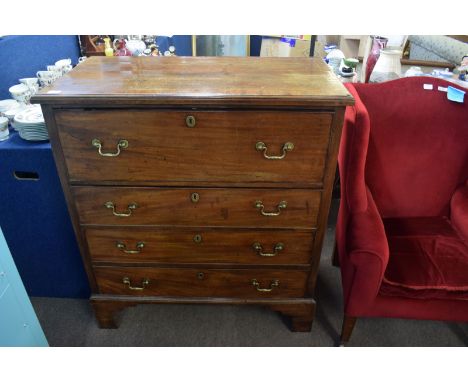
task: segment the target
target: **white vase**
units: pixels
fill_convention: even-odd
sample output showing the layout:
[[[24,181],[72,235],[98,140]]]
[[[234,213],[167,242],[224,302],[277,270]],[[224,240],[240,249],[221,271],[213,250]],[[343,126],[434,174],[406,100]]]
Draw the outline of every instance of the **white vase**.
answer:
[[[380,52],[380,56],[373,70],[371,77],[370,82],[380,82],[388,80],[395,79],[401,77],[401,64],[400,60],[402,55],[402,51],[398,50],[390,49],[382,49]]]

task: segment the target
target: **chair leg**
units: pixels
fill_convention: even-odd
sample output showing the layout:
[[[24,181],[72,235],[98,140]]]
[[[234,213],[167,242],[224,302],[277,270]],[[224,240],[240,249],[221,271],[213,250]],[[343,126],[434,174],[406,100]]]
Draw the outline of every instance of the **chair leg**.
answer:
[[[334,248],[332,256],[332,265],[336,267],[340,267],[339,258],[338,250],[337,248],[337,244],[335,240]]]
[[[357,318],[345,315],[344,317],[341,335],[340,340],[340,346],[345,346],[349,340],[350,338],[356,322]]]

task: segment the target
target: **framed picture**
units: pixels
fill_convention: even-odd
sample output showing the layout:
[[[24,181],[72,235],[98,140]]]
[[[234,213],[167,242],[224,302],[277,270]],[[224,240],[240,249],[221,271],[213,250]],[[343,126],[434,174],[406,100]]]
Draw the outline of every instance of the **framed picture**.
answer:
[[[250,35],[192,35],[192,50],[193,56],[250,56]]]

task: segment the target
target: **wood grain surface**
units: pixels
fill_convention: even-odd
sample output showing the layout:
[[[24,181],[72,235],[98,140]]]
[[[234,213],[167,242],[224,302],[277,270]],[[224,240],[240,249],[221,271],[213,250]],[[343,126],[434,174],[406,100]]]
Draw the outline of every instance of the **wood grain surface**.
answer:
[[[234,270],[230,269],[180,268],[121,267],[94,267],[100,293],[139,296],[158,296],[225,297],[264,298],[303,297],[306,287],[307,271],[250,269]],[[123,282],[123,277],[128,277],[132,287],[142,287],[143,279],[148,279],[150,284],[142,290],[130,290]],[[253,278],[259,282],[259,288],[268,289],[273,281],[278,280],[279,286],[273,287],[271,292],[259,292],[252,283]]]
[[[92,258],[94,262],[136,263],[223,263],[232,264],[281,265],[308,264],[312,253],[314,233],[309,231],[283,230],[218,229],[188,228],[171,227],[167,228],[129,227],[86,227],[85,233]],[[137,250],[137,243],[145,243],[140,253],[127,253],[117,247],[117,243],[123,243],[126,250]],[[254,248],[253,243],[259,243],[262,247],[261,252]],[[281,250],[274,250],[278,243],[283,244]],[[273,256],[262,256],[261,254],[276,254]]]
[[[150,57],[91,57],[50,86],[35,95],[32,99],[33,103],[71,104],[78,102],[82,104],[116,103],[159,104],[188,104],[192,105],[205,104],[214,105],[218,104],[295,105],[312,105],[342,106],[354,103],[353,99],[341,83],[321,58],[223,57]]]
[[[194,188],[190,189],[133,187],[86,187],[76,186],[72,188],[81,224],[116,225],[168,225],[172,226],[229,227],[300,228],[310,229],[316,227],[318,209],[320,204],[321,192],[312,190],[296,189],[254,189]],[[255,201],[262,201],[265,207],[265,212],[277,212],[279,203],[283,201],[287,201],[287,207],[281,211],[279,216],[263,216],[260,211],[255,205]],[[114,216],[113,211],[103,205],[109,201],[113,202],[116,207],[116,213],[127,213],[129,204],[135,203],[139,206],[127,217]],[[192,196],[195,192],[199,197],[198,202],[192,202]]]
[[[256,111],[206,112],[196,111],[118,110],[62,110],[54,113],[64,151],[71,182],[80,183],[144,184],[183,185],[201,182],[214,185],[266,185],[293,186],[321,187],[330,136],[330,129],[333,113]],[[285,158],[278,160],[266,159],[262,151],[256,151],[256,142],[264,142],[267,147],[266,154],[270,156],[283,155],[283,144],[290,142],[294,144],[293,150],[286,153]],[[119,140],[126,139],[129,147],[122,150],[118,157],[106,157],[99,155],[98,149],[91,144],[93,139],[100,139],[103,153],[116,153]],[[193,116],[197,122],[194,128],[187,127],[186,116]]]

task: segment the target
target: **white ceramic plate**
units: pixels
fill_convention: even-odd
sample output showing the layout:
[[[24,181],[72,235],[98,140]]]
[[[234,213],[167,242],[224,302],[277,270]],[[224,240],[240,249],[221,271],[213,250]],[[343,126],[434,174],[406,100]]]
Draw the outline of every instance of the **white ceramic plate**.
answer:
[[[11,109],[19,107],[19,102],[13,99],[6,99],[4,100],[0,100],[0,112],[4,112]]]
[[[20,137],[23,139],[30,141],[42,141],[49,140],[49,138],[48,136],[36,135],[23,134],[22,132],[19,132]]]
[[[34,107],[37,105],[33,105],[33,107],[29,107],[25,110],[15,115],[14,119],[15,123],[26,125],[44,125],[45,123],[43,115],[41,109],[37,107]]]

